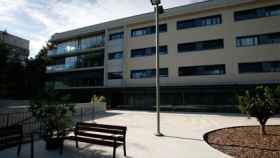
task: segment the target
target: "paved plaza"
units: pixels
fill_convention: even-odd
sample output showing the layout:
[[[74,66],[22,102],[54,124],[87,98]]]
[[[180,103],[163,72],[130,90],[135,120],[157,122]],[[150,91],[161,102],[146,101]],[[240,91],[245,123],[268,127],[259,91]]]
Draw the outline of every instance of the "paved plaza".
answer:
[[[128,127],[127,140],[127,152],[128,158],[197,158],[227,158],[228,156],[210,147],[203,139],[203,135],[207,132],[216,129],[227,127],[245,125],[258,125],[254,118],[249,119],[246,117],[235,114],[218,114],[196,113],[161,113],[161,127],[164,137],[158,137],[154,136],[156,129],[156,114],[152,112],[132,111],[107,111],[106,114],[99,115],[96,119],[96,123],[100,123],[116,125],[124,125]],[[43,141],[37,141],[35,144],[35,158],[111,158],[113,149],[109,147],[105,147],[81,143],[80,148],[76,150],[74,142],[66,141],[65,149],[63,156],[60,156],[58,151],[47,151],[45,150]],[[16,148],[11,148],[0,152],[0,158],[16,158]],[[29,144],[25,144],[23,148],[20,158],[29,158]],[[117,158],[124,158],[122,147],[117,149]],[[280,118],[276,118],[269,120],[268,124],[279,124]]]

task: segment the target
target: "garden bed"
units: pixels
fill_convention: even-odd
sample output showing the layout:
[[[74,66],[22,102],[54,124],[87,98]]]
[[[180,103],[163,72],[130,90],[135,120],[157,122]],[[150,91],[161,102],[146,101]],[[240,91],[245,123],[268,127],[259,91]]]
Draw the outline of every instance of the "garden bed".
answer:
[[[205,134],[204,138],[207,143],[214,148],[224,153],[234,157],[241,158],[246,158],[250,157],[255,158],[280,158],[280,126],[267,126],[266,129],[267,134],[262,137],[259,133],[259,126],[245,126],[243,127],[238,127],[226,128],[213,131],[209,132],[210,133]]]

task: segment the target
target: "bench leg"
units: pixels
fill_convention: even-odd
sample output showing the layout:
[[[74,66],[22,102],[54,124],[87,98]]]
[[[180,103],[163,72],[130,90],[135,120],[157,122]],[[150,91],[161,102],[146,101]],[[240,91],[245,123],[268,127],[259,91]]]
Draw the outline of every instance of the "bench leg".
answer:
[[[30,154],[31,156],[29,157],[34,158],[34,139],[32,134],[31,136],[31,147],[30,151],[31,149]]]
[[[125,141],[123,145],[124,154],[125,158],[127,156],[126,153],[126,143]]]
[[[61,142],[60,146],[61,144],[60,149],[60,155],[64,154],[63,153],[64,142],[64,138],[63,140],[62,138]]]
[[[116,152],[116,147],[114,147],[113,150],[113,158],[115,158]]]
[[[20,140],[17,151],[17,156],[19,156],[21,151],[22,142]]]
[[[76,139],[76,148],[79,148],[78,141]]]

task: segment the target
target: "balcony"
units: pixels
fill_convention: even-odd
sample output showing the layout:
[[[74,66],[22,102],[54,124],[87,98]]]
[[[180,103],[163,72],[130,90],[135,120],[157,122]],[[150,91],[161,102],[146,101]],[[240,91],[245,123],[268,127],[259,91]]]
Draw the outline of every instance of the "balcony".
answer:
[[[95,87],[102,87],[103,85],[103,80],[84,80],[76,81],[71,80],[67,81],[55,81],[54,84],[54,89],[71,89],[78,88]]]
[[[105,42],[103,38],[99,41],[95,41],[93,42],[86,40],[84,43],[83,40],[80,42],[75,42],[74,44],[69,42],[58,44],[55,49],[49,50],[48,52],[48,56],[51,57],[55,56],[76,54],[83,53],[90,51],[94,51],[95,50],[104,48],[105,44]],[[82,44],[79,44],[80,43]]]
[[[104,65],[104,51],[95,51],[95,52],[84,54],[77,56],[73,56],[60,59],[55,59],[53,60],[55,64],[56,65],[51,65],[47,66],[47,71],[48,73],[52,72],[73,70],[74,71],[83,70],[87,70],[95,68],[102,68]]]
[[[47,68],[47,72],[50,72],[61,71],[65,70],[65,65],[61,64],[63,65],[57,65],[47,66],[46,70]]]

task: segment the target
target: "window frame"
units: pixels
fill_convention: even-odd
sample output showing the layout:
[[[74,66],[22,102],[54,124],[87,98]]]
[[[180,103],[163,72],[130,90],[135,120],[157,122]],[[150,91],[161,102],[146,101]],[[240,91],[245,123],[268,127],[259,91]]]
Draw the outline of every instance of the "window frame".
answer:
[[[178,75],[179,77],[183,77],[200,76],[219,76],[226,75],[226,65],[224,64],[217,64],[215,65],[208,65],[192,66],[184,66],[178,67]],[[208,70],[216,67],[220,69],[214,70],[220,72],[215,74],[211,73],[206,73],[208,72],[215,71],[213,70]],[[183,71],[191,71],[187,73]],[[186,69],[190,69],[188,70],[186,70]],[[191,72],[192,71],[194,72]]]

